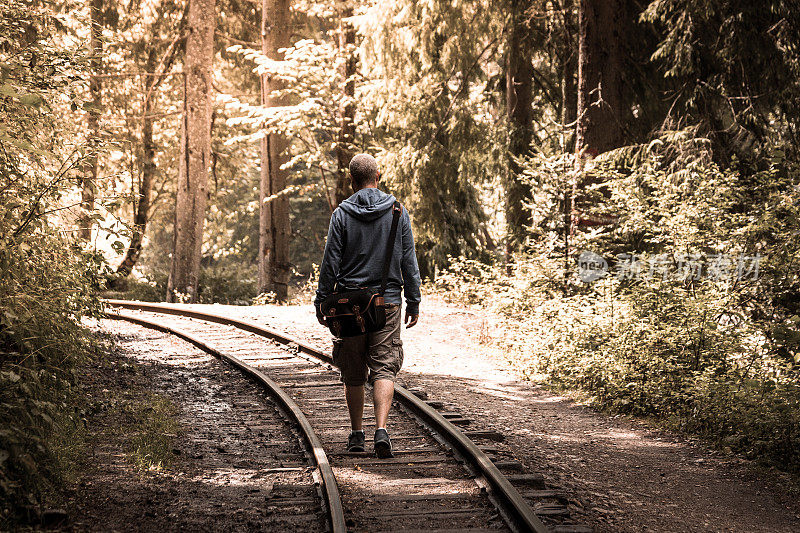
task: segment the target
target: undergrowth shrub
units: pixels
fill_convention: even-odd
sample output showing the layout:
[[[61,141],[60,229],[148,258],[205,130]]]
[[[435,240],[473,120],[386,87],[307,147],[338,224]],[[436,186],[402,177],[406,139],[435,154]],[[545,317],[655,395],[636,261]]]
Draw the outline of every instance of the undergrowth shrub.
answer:
[[[256,267],[247,263],[242,264],[226,260],[202,267],[199,288],[198,303],[215,303],[235,305],[259,305],[277,303],[274,293],[257,294],[257,272]],[[106,297],[155,302],[164,301],[168,273],[150,268],[145,276],[139,272],[125,281],[125,289],[120,292],[107,292]],[[289,303],[298,304],[310,304],[313,299],[318,277],[318,267],[312,264],[312,272],[306,277],[302,278],[296,274],[290,282],[289,294]]]
[[[508,360],[523,376],[566,390],[582,391],[589,404],[614,412],[650,417],[669,427],[709,439],[719,445],[796,473],[800,471],[800,392],[796,370],[790,370],[769,356],[763,339],[751,325],[722,325],[718,319],[720,301],[707,295],[695,296],[670,288],[630,290],[622,288],[616,280],[607,280],[567,294],[553,287],[553,271],[545,272],[535,257],[519,259],[513,276],[506,276],[504,265],[478,265],[455,261],[452,269],[438,276],[434,287],[452,302],[486,305],[504,318],[495,325],[491,340],[508,354]]]
[[[565,245],[559,217],[537,220],[531,252],[516,258],[509,276],[506,265],[457,260],[435,280],[437,290],[453,300],[487,306],[503,317],[493,336],[522,374],[560,388],[580,391],[594,405],[612,411],[647,417],[796,474],[800,473],[800,338],[798,263],[800,256],[800,171],[780,158],[767,168],[748,173],[718,168],[706,158],[680,159],[658,145],[599,157],[590,170],[606,190],[594,199],[595,209],[615,220],[611,225],[590,230],[569,229],[569,249]],[[568,181],[560,172],[564,165],[529,161],[529,172],[540,193],[552,184],[553,199]],[[606,275],[592,282],[580,281],[578,263],[585,250],[606,261]],[[720,257],[733,258],[727,276],[694,275],[680,270],[687,256],[719,275]],[[735,276],[736,258],[759,256],[758,271],[739,279]],[[619,275],[634,264],[630,257],[636,255],[644,270],[637,275]],[[649,268],[654,265],[668,268],[669,276]]]
[[[86,63],[79,53],[63,46],[53,37],[55,22],[41,6],[16,0],[0,2],[0,530],[10,529],[16,522],[37,517],[46,498],[70,472],[75,453],[80,453],[81,405],[73,390],[75,365],[93,353],[92,342],[81,322],[83,316],[100,316],[100,302],[94,294],[99,284],[100,257],[76,244],[73,233],[56,227],[70,227],[68,209],[78,170],[88,154],[87,147],[75,142],[74,136],[65,134],[66,120],[58,106],[81,105],[78,86]]]
[[[111,294],[109,296],[132,300],[152,302],[159,302],[163,301],[166,293],[166,286],[167,276],[163,275],[152,279],[143,276],[139,277],[130,276],[125,282],[125,288],[124,292]]]
[[[200,278],[198,299],[200,303],[217,303],[239,305],[248,305],[257,293],[257,269],[252,265],[229,261],[218,263],[202,268]]]
[[[151,393],[138,401],[119,406],[120,414],[130,419],[126,427],[131,436],[127,454],[128,458],[140,471],[162,470],[170,465],[174,456],[174,442],[180,430],[180,426],[177,419],[178,413],[178,408],[170,399],[161,395]]]
[[[80,401],[73,393],[75,366],[92,354],[90,337],[80,322],[81,315],[99,315],[100,303],[92,293],[96,259],[82,254],[44,226],[38,231],[29,233],[13,242],[0,241],[0,379],[0,492],[3,502],[3,519],[11,519],[19,513],[35,515],[44,494],[63,481],[78,450],[75,446],[80,438],[82,418]]]
[[[198,303],[214,303],[238,305],[249,305],[257,292],[256,268],[248,264],[244,265],[229,261],[203,266],[201,269],[198,296]],[[150,267],[145,275],[137,272],[124,282],[124,291],[106,293],[109,297],[143,301],[160,302],[165,300],[168,273]]]

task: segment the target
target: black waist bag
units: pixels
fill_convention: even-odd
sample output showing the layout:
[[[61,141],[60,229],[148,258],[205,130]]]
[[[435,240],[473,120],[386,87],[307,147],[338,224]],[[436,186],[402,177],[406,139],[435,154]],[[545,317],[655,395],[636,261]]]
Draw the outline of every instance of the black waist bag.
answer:
[[[326,323],[333,334],[338,337],[351,337],[377,331],[383,328],[386,322],[386,316],[383,299],[378,290],[366,288],[345,290],[333,294],[322,302],[321,309]]]
[[[333,335],[340,338],[357,336],[378,331],[386,325],[386,315],[383,295],[386,289],[390,264],[393,252],[399,218],[402,209],[400,203],[396,201],[393,206],[393,219],[383,267],[381,285],[380,289],[363,288],[339,289],[321,302],[320,308],[326,323]]]

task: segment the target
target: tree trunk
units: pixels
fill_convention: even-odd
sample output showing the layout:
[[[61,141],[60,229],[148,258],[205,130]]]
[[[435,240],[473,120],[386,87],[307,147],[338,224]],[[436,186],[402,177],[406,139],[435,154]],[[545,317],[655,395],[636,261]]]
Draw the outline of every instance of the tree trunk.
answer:
[[[357,66],[357,57],[355,53],[355,29],[351,23],[345,19],[351,17],[353,13],[352,7],[347,1],[340,15],[338,43],[340,51],[345,57],[342,69],[342,77],[344,81],[343,95],[344,100],[340,108],[340,129],[336,150],[338,166],[338,173],[333,205],[337,206],[344,200],[349,197],[351,192],[348,179],[348,170],[350,159],[354,156],[355,126],[355,77]]]
[[[578,44],[573,0],[565,0],[562,7],[563,27],[563,49],[561,59],[562,82],[561,87],[562,94],[561,111],[561,149],[564,154],[573,153],[575,146],[575,140],[577,109],[577,98],[576,80],[578,72]],[[565,266],[564,270],[565,278],[569,275],[570,255],[570,233],[572,229],[572,217],[573,187],[572,183],[564,182],[561,201],[563,228]]]
[[[580,0],[579,19],[578,100],[575,150],[577,166],[582,166],[584,161],[623,145],[625,141],[625,127],[630,113],[626,103],[624,76],[625,60],[624,40],[630,15],[627,0]],[[574,232],[576,226],[604,226],[614,222],[615,218],[591,213],[594,203],[586,191],[588,186],[600,182],[599,178],[590,173],[580,174],[573,186],[570,231]]]
[[[144,66],[145,80],[144,100],[142,114],[142,144],[143,152],[140,167],[140,178],[137,198],[134,208],[133,224],[131,239],[124,258],[116,270],[116,275],[111,281],[110,286],[114,289],[123,289],[125,278],[130,275],[140,257],[151,205],[151,194],[156,172],[155,159],[155,143],[153,138],[154,116],[154,92],[162,82],[171,68],[177,54],[179,37],[177,37],[165,52],[166,56],[162,60],[161,72],[157,74],[157,49],[151,46]],[[183,32],[187,16],[185,10],[179,26],[179,33]]]
[[[574,20],[574,5],[572,0],[564,0],[563,13],[564,48],[562,54],[561,66],[562,74],[562,99],[561,112],[562,134],[561,145],[564,153],[570,153],[574,152],[576,124],[574,124],[577,114],[577,102],[576,81],[578,66],[578,46]]]
[[[276,134],[268,134],[261,141],[260,215],[259,236],[259,265],[258,288],[260,293],[273,293],[278,301],[286,301],[288,294],[288,285],[290,268],[289,259],[289,238],[290,234],[288,197],[284,194],[265,202],[270,197],[282,191],[286,184],[286,171],[279,168],[286,160],[287,138]],[[274,60],[282,60],[281,55],[278,50],[289,46],[290,26],[289,0],[263,0],[262,9],[262,53]],[[283,88],[280,80],[272,78],[268,72],[261,76],[261,104],[265,106],[282,106],[282,98],[272,98],[271,92]]]
[[[578,119],[576,131],[576,156],[586,155],[590,157],[622,146],[628,112],[625,108],[624,89],[624,58],[623,45],[626,11],[625,0],[580,0],[579,16]]]
[[[507,238],[507,251],[509,255],[520,248],[524,243],[528,227],[531,223],[531,212],[528,205],[531,200],[531,189],[521,181],[522,169],[515,159],[528,153],[532,137],[532,94],[533,72],[531,53],[530,27],[526,12],[528,2],[512,2],[512,21],[507,46],[506,94],[507,112],[509,124],[509,172],[505,183]]]
[[[146,98],[143,109],[142,135],[143,155],[137,200],[134,209],[133,225],[131,239],[124,259],[117,269],[115,281],[112,286],[118,285],[117,281],[126,278],[132,271],[138,260],[142,250],[142,243],[146,230],[151,202],[151,193],[156,169],[155,164],[155,145],[153,137],[153,128],[154,124],[152,98]],[[154,84],[155,76],[148,76],[147,91],[148,96]],[[155,58],[155,53],[151,52],[150,57]],[[151,68],[145,71],[151,74]],[[151,62],[148,57],[148,67]]]
[[[211,84],[215,19],[215,0],[189,0],[188,21],[188,32],[184,65],[184,106],[181,154],[176,201],[172,264],[168,285],[167,301],[181,300],[195,302],[197,298],[203,231],[207,200],[208,173],[210,161]]]
[[[92,106],[89,111],[87,119],[89,153],[85,162],[84,171],[81,181],[81,215],[79,221],[79,235],[82,240],[87,242],[91,239],[93,223],[91,216],[95,208],[96,184],[98,173],[98,151],[100,144],[100,133],[99,120],[102,103],[101,84],[102,52],[103,54],[102,33],[103,0],[91,0],[90,7],[90,48],[91,52],[90,67],[91,74],[89,84]]]

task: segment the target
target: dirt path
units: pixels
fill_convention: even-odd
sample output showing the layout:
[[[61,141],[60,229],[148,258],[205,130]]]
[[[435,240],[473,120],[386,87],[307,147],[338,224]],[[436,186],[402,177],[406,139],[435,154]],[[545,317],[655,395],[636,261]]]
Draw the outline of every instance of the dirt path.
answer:
[[[401,377],[407,384],[424,387],[432,399],[443,400],[473,418],[476,426],[499,430],[507,436],[504,446],[510,448],[519,460],[533,471],[543,472],[551,484],[572,490],[584,504],[598,531],[682,531],[800,532],[800,505],[781,474],[761,471],[748,461],[722,454],[663,431],[657,431],[643,422],[596,413],[531,383],[519,380],[509,369],[503,354],[480,342],[492,334],[492,323],[497,318],[475,309],[463,310],[430,298],[423,302],[420,326],[404,332],[405,364]],[[317,324],[311,306],[275,306],[241,307],[215,305],[197,307],[256,320],[326,349],[331,345],[326,331]]]
[[[237,371],[176,338],[119,321],[103,321],[103,329],[114,333],[118,346],[102,360],[82,370],[79,382],[90,401],[87,422],[89,439],[81,476],[72,490],[66,511],[69,517],[68,529],[79,531],[314,531],[327,527],[299,438],[284,422],[271,401]],[[146,468],[154,462],[163,463],[162,468]],[[163,432],[172,424],[174,433]]]

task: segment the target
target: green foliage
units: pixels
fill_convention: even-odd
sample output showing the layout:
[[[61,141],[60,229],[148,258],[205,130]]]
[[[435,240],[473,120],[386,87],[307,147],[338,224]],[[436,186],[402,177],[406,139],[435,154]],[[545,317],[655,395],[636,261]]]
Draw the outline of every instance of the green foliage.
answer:
[[[267,74],[283,82],[286,88],[274,91],[272,96],[292,104],[278,107],[266,107],[248,104],[230,96],[223,97],[226,107],[238,115],[226,121],[229,126],[245,125],[256,130],[251,134],[230,140],[228,144],[242,140],[259,140],[265,133],[280,133],[292,138],[291,160],[286,164],[287,168],[307,168],[319,173],[320,184],[324,187],[326,182],[331,186],[336,174],[336,164],[331,152],[331,144],[337,137],[339,126],[338,116],[340,107],[345,103],[339,71],[345,56],[333,43],[302,38],[284,51],[284,59],[280,61],[273,60],[258,51],[237,45],[228,48],[228,52],[239,54],[256,64],[253,72],[259,75]],[[363,125],[360,134],[364,134]]]
[[[488,245],[484,225],[486,219],[479,197],[498,181],[504,165],[503,148],[497,142],[504,134],[493,115],[498,111],[488,91],[489,84],[488,63],[500,45],[498,20],[489,13],[491,2],[461,6],[439,3],[428,5],[378,3],[364,15],[352,19],[364,37],[360,52],[361,68],[355,76],[356,138],[351,149],[376,153],[383,171],[383,185],[400,197],[412,214],[419,256],[425,276],[433,275],[436,266],[445,264],[448,255],[477,254]],[[330,195],[336,179],[337,166],[333,150],[340,126],[339,110],[350,100],[342,91],[341,66],[352,50],[342,50],[325,38],[301,39],[285,50],[283,61],[274,61],[255,50],[235,44],[226,51],[254,61],[256,74],[268,73],[286,83],[286,88],[273,94],[290,104],[278,107],[266,108],[232,96],[222,96],[227,110],[235,115],[227,120],[227,126],[249,128],[250,132],[227,142],[258,140],[267,132],[284,134],[292,139],[288,168],[293,170],[293,207],[304,207],[303,196],[318,202]],[[476,41],[459,39],[466,32],[478,32],[482,37]],[[319,253],[314,243],[298,243],[297,248]],[[305,273],[310,261],[304,260],[298,264]],[[298,216],[294,218],[303,225],[309,217]],[[389,9],[393,16],[374,16]],[[336,13],[323,13],[323,17],[333,17]]]
[[[198,303],[215,303],[239,305],[249,305],[257,292],[256,266],[241,262],[229,257],[205,265],[201,268],[201,272],[198,295]],[[127,281],[124,292],[107,294],[107,297],[156,302],[163,301],[166,292],[167,272],[149,269],[148,275],[138,274]]]
[[[156,394],[152,394],[145,398],[119,406],[119,415],[130,423],[122,432],[133,436],[128,444],[128,459],[142,471],[161,470],[169,466],[173,458],[174,442],[180,429],[177,419],[178,409],[170,399]]]
[[[662,70],[665,88],[669,87],[672,103],[668,124],[698,124],[719,150],[715,155],[729,161],[731,155],[756,163],[760,150],[768,145],[796,139],[797,117],[795,110],[800,102],[800,86],[797,81],[800,70],[800,26],[794,2],[784,0],[707,2],[680,0],[653,0],[642,13],[641,19],[653,25],[661,40],[652,53],[652,59]]]
[[[0,525],[3,529],[28,511],[34,515],[44,493],[63,477],[80,432],[80,414],[72,392],[74,364],[89,354],[90,340],[80,322],[82,317],[99,316],[100,303],[94,293],[99,284],[100,257],[83,251],[58,224],[72,200],[68,195],[75,169],[86,151],[62,130],[70,124],[60,117],[64,106],[77,105],[75,97],[84,62],[73,50],[58,45],[54,37],[55,21],[43,10],[31,7],[30,3],[10,0],[0,3],[0,156]]]
[[[777,153],[770,168],[751,174],[715,166],[703,149],[708,143],[676,132],[645,146],[629,147],[601,156],[581,171],[560,172],[572,164],[559,158],[535,158],[528,161],[528,173],[544,206],[538,220],[536,241],[529,255],[519,257],[509,277],[501,266],[460,260],[436,281],[439,290],[459,301],[486,303],[508,318],[494,337],[508,351],[511,362],[527,375],[566,389],[583,390],[594,404],[616,412],[652,417],[672,427],[707,438],[721,445],[793,472],[800,472],[800,321],[797,308],[800,297],[797,268],[800,252],[796,237],[800,232],[800,171]],[[611,217],[614,223],[591,230],[572,229],[567,250],[564,244],[564,218],[555,207],[566,188],[587,174],[595,178],[592,211]],[[576,258],[586,249],[607,258],[611,275],[588,285],[576,277]],[[758,275],[751,271],[736,277],[737,258],[760,256]],[[617,276],[626,265],[619,253],[639,256],[641,275]],[[689,256],[701,270],[698,277],[683,269]],[[665,266],[669,275],[651,268]]]
[[[166,290],[166,276],[163,276],[161,282],[151,281],[145,277],[141,277],[127,280],[126,286],[124,292],[118,293],[107,293],[107,297],[112,298],[118,298],[141,301],[152,302],[159,302],[163,301]]]
[[[347,98],[342,94],[340,69],[346,54],[328,40],[301,39],[285,50],[283,61],[274,61],[255,50],[236,45],[227,48],[226,53],[234,60],[255,63],[253,74],[267,73],[285,82],[285,89],[274,91],[273,97],[282,99],[288,104],[274,109],[250,103],[251,98],[222,95],[229,131],[220,135],[221,153],[230,151],[230,147],[238,148],[249,161],[252,173],[241,173],[238,166],[232,167],[225,179],[215,183],[217,193],[207,221],[210,237],[205,252],[213,263],[227,256],[248,262],[256,276],[258,239],[259,187],[257,141],[269,133],[286,135],[291,141],[288,151],[289,161],[283,166],[290,171],[285,192],[289,196],[292,237],[290,255],[295,281],[299,280],[310,271],[312,263],[321,257],[324,244],[324,231],[333,207],[331,202],[337,178],[337,161],[333,150],[339,129],[339,110]],[[366,127],[357,115],[357,144],[362,145]],[[242,157],[235,157],[220,159],[226,164],[239,165]],[[216,292],[215,300],[237,298]]]
[[[692,294],[662,285],[638,290],[623,289],[614,279],[597,282],[591,288],[565,295],[554,283],[559,279],[560,261],[531,257],[518,260],[513,277],[506,275],[504,266],[459,262],[436,279],[436,290],[454,301],[488,306],[505,318],[489,336],[508,354],[509,363],[530,379],[541,380],[564,390],[583,391],[591,404],[615,412],[650,417],[668,427],[701,436],[721,446],[792,472],[800,472],[800,389],[797,385],[797,371],[788,371],[754,340],[754,326],[720,322],[718,294]]]
[[[257,287],[256,270],[250,266],[237,264],[236,262],[228,261],[208,266],[202,269],[200,282],[199,301],[203,303],[218,303],[240,305],[248,305],[257,293]]]
[[[373,125],[373,133],[384,178],[409,209],[414,225],[418,257],[423,277],[433,277],[436,268],[446,265],[448,256],[476,256],[489,244],[484,234],[486,217],[480,198],[483,192],[498,184],[505,166],[504,130],[497,120],[498,108],[492,94],[490,73],[501,41],[502,20],[495,16],[493,2],[450,3],[437,1],[425,3],[403,2],[376,2],[359,22],[359,31],[365,36],[363,57],[374,78],[363,94]]]
[[[104,354],[96,358],[91,365],[84,365],[78,370],[82,374],[89,373],[87,382],[80,387],[88,394],[85,410],[86,414],[86,439],[90,448],[111,446],[125,453],[125,458],[142,473],[162,470],[168,468],[174,460],[176,440],[182,431],[179,419],[179,409],[175,402],[167,396],[150,390],[148,380],[142,376],[142,365],[128,357],[114,353],[113,339],[108,337],[109,345],[104,346]],[[84,470],[100,466],[93,463],[92,453],[79,459],[79,467]]]

